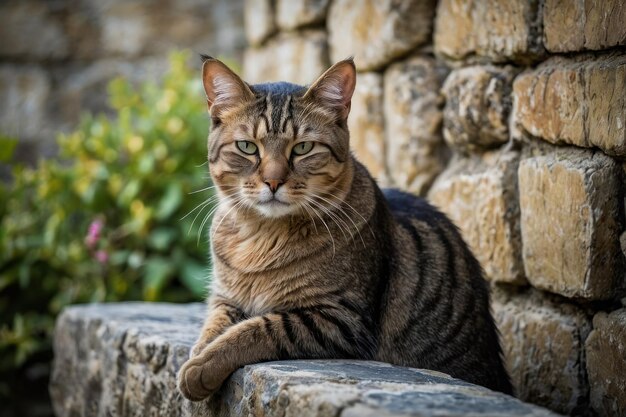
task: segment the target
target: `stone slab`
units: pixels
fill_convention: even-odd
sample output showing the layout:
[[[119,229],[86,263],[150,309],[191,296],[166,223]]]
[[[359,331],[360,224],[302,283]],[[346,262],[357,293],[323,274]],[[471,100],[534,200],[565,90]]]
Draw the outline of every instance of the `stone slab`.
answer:
[[[626,309],[623,308],[610,313],[600,312],[593,317],[593,329],[586,342],[587,369],[591,390],[591,405],[598,415],[619,417],[626,415]]]
[[[524,265],[527,279],[535,287],[570,297],[590,299],[609,299],[615,296],[615,292],[624,276],[624,260],[619,247],[619,237],[624,227],[620,215],[622,174],[620,165],[613,159],[599,152],[573,148],[559,148],[548,154],[524,159],[520,163],[518,173]]]
[[[589,384],[586,376],[584,344],[591,329],[591,323],[583,310],[571,304],[553,300],[537,291],[530,291],[512,296],[501,291],[492,291],[492,307],[496,324],[500,332],[506,362],[516,394],[521,399],[570,415],[585,415],[589,410]]]
[[[245,0],[244,7],[244,25],[246,37],[248,41],[251,45],[258,46],[277,31],[275,12],[275,0]]]
[[[582,147],[597,147],[610,155],[626,157],[626,53],[613,53],[608,55],[598,56],[582,55],[575,58],[553,57],[534,70],[523,73],[516,78],[513,85],[514,100],[512,122],[514,128],[512,132],[514,137],[522,137],[526,134],[556,144],[570,144]]]
[[[427,42],[431,33],[433,17],[436,9],[434,0],[364,0],[360,1],[346,0],[334,0],[330,6],[327,24],[332,61],[337,61],[350,56],[354,57],[357,70],[362,71],[379,70],[395,59],[404,55]]]
[[[520,154],[513,151],[489,151],[480,156],[473,156],[469,158],[454,157],[446,169],[437,179],[428,194],[429,200],[447,214],[461,230],[463,236],[484,269],[486,276],[490,281],[517,284],[526,284],[521,254],[522,246],[520,227],[520,215],[517,190],[517,172]]]
[[[601,50],[626,44],[626,3],[622,0],[545,0],[543,11],[544,34],[545,38],[544,44],[548,51],[556,53],[573,52],[585,50]]]
[[[104,415],[127,416],[149,415],[172,416],[283,416],[287,417],[374,416],[497,416],[556,416],[552,412],[499,393],[458,380],[438,372],[398,367],[376,362],[354,361],[281,361],[247,366],[231,375],[217,395],[203,402],[193,403],[183,399],[176,389],[175,374],[186,358],[200,328],[204,309],[201,304],[177,305],[154,303],[115,303],[67,307],[57,321],[54,340],[55,356],[51,387],[53,406],[58,417]]]
[[[330,0],[277,0],[276,9],[276,18],[278,26],[283,30],[293,30],[300,27],[323,24],[326,16]]]
[[[544,53],[541,25],[542,18],[541,7],[542,0],[484,0],[478,1],[456,0],[441,0],[438,5],[434,34],[435,52],[442,57],[453,60],[504,62],[512,61],[522,63],[532,62],[542,57]]]

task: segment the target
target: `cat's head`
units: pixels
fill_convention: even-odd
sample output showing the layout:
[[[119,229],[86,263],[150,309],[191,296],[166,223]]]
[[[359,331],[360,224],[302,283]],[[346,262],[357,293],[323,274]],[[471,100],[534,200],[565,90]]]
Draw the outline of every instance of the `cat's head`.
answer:
[[[351,59],[339,62],[326,71],[309,88],[288,83],[275,83],[248,85],[223,63],[207,56],[203,66],[203,83],[213,124],[208,143],[208,154],[211,176],[223,200],[233,206],[250,210],[265,217],[276,218],[288,215],[311,215],[331,209],[342,201],[349,188],[353,169],[350,156],[347,120],[356,80],[355,66]]]

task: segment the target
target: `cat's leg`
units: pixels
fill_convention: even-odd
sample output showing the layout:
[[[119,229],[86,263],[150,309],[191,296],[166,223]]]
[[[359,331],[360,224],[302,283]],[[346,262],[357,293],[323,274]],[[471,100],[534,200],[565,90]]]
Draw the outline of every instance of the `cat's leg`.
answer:
[[[192,348],[190,356],[195,357],[210,343],[221,334],[229,327],[243,320],[245,316],[241,310],[226,300],[221,298],[213,298],[209,304],[209,311],[202,328],[200,335],[198,339]]]
[[[186,398],[196,401],[203,399],[219,388],[225,379],[233,372],[244,365],[263,361],[294,358],[348,358],[371,359],[375,350],[374,338],[358,318],[335,308],[331,310],[302,309],[284,313],[270,313],[245,320],[229,328],[197,355],[184,364],[178,375],[178,387]]]

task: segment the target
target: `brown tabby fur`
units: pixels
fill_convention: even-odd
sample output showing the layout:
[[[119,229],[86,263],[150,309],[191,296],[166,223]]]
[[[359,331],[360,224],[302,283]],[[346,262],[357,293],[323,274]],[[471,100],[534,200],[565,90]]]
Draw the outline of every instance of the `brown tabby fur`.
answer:
[[[438,370],[510,394],[511,386],[502,362],[497,333],[489,310],[488,293],[480,267],[452,223],[422,199],[394,190],[381,191],[364,167],[350,154],[347,121],[356,75],[352,59],[336,63],[308,89],[288,83],[248,85],[219,61],[206,56],[202,73],[214,127],[209,137],[209,158],[211,175],[220,195],[219,207],[210,228],[214,269],[208,316],[192,354],[179,373],[179,387],[186,398],[198,401],[212,394],[235,369],[255,362],[294,358],[353,358],[383,361],[399,365]],[[291,148],[303,140],[316,142],[310,153],[297,157]],[[259,148],[255,155],[244,154],[235,143],[242,140],[253,142]]]

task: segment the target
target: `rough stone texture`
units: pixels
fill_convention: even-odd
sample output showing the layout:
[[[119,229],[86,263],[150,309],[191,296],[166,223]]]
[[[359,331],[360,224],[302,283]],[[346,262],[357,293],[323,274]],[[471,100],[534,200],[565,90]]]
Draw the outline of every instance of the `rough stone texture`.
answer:
[[[417,56],[391,65],[384,73],[384,103],[387,144],[386,158],[390,176],[393,185],[417,194],[424,195],[436,177],[444,168],[446,156],[444,143],[441,133],[443,98],[439,91],[447,74],[447,68],[439,64],[433,58]]]
[[[584,414],[588,409],[589,384],[586,377],[584,343],[591,329],[591,323],[582,310],[573,305],[549,299],[535,291],[515,296],[510,296],[500,291],[495,291],[492,303],[496,323],[501,333],[503,349],[508,369],[518,398],[538,404],[566,414]]]
[[[276,13],[276,18],[279,28],[287,30],[292,30],[300,27],[324,23],[324,21],[330,0],[277,0]]]
[[[61,20],[51,12],[52,6],[48,6],[46,2],[20,1],[5,1],[0,4],[0,56],[6,58],[17,58],[34,57],[40,59],[63,59],[69,55],[69,40],[64,32]]]
[[[626,66],[626,54],[614,53],[600,57],[585,56],[569,59],[557,57],[550,59],[536,69],[519,75],[514,82],[514,108],[513,113],[514,135],[518,137],[525,133],[538,137],[555,144],[571,144],[583,147],[598,147],[610,155],[626,156]]]
[[[446,170],[438,178],[428,194],[429,200],[447,214],[461,230],[463,236],[484,269],[488,279],[492,281],[522,284],[526,282],[524,278],[524,269],[521,256],[521,239],[519,223],[519,207],[517,199],[517,171],[519,160],[519,152],[497,152],[493,151],[485,153],[482,157],[462,158],[455,157]]]
[[[362,73],[358,75],[358,80],[352,100],[351,109],[348,121],[350,132],[350,145],[358,160],[365,165],[381,186],[386,186],[388,182],[385,166],[385,142],[383,98],[383,77],[377,73]]]
[[[19,138],[25,141],[32,141],[46,128],[46,104],[50,98],[51,82],[50,78],[44,70],[34,65],[10,65],[0,65],[0,116],[0,130],[4,134]]]
[[[524,264],[527,278],[536,287],[567,296],[591,299],[610,299],[623,277],[623,260],[619,247],[619,237],[623,227],[620,223],[619,212],[621,201],[621,168],[613,159],[601,153],[579,149],[568,148],[556,150],[550,154],[521,160],[518,172]]]
[[[289,417],[314,416],[465,416],[555,416],[551,412],[505,395],[452,378],[438,372],[397,367],[382,363],[358,361],[283,361],[248,366],[235,372],[218,394],[208,401],[194,404],[182,399],[175,386],[175,373],[186,358],[195,336],[199,332],[204,308],[200,304],[182,305],[128,303],[120,304],[77,306],[66,309],[57,322],[54,345],[56,354],[51,385],[52,400],[57,416],[96,415],[134,416],[147,415],[170,416],[281,416]]]
[[[256,46],[259,45],[276,31],[275,13],[274,6],[275,0],[245,0],[244,11],[244,21],[246,37],[249,43]]]
[[[441,0],[438,5],[434,34],[435,51],[442,56],[455,60],[464,59],[489,60],[495,62],[515,61],[525,63],[540,58],[543,53],[541,26],[541,0],[486,0],[478,1],[456,0]]]
[[[499,146],[509,140],[508,129],[508,119],[511,108],[511,100],[512,81],[516,72],[512,67],[472,66],[453,71],[445,81],[442,92],[446,98],[446,103],[444,109],[443,135],[448,145],[466,151],[471,151],[480,148]]]
[[[331,5],[327,23],[331,48],[331,56],[333,61],[341,60],[349,56],[354,56],[357,69],[364,71],[379,69],[393,60],[407,53],[428,40],[431,32],[433,18],[435,10],[435,0],[364,0],[356,2],[351,0],[334,0]]]
[[[557,53],[587,50],[599,50],[626,44],[626,3],[622,0],[546,0],[543,13],[544,34],[545,38],[544,44],[548,51]]]
[[[593,329],[586,342],[587,368],[591,390],[590,394],[592,407],[601,416],[626,416],[626,309],[620,309],[609,314],[602,312],[596,314],[593,319]]]
[[[244,78],[247,82],[254,83],[273,81],[286,81],[298,84],[310,84],[329,67],[328,50],[325,31],[309,30],[304,32],[294,33],[285,33],[271,39],[265,45],[258,48],[249,48],[245,51],[243,69]]]

